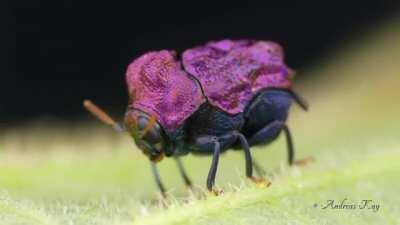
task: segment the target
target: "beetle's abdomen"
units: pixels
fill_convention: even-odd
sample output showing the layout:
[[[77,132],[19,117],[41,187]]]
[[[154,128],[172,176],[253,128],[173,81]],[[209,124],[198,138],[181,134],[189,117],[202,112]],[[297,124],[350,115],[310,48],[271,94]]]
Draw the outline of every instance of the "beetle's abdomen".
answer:
[[[126,77],[130,99],[130,106],[145,112],[150,115],[154,115],[163,128],[168,131],[173,131],[182,124],[191,114],[197,110],[200,105],[205,101],[198,83],[183,70],[179,61],[175,60],[175,53],[170,51],[163,50],[158,52],[150,52],[133,61],[129,66],[126,73]]]
[[[206,96],[210,104],[232,115],[243,112],[245,108],[254,95],[262,89],[269,87],[282,88],[289,88],[291,84],[289,77],[289,68],[283,63],[283,50],[278,44],[267,41],[255,41],[243,40],[239,41],[224,40],[216,42],[211,42],[203,46],[187,50],[183,54],[182,60],[185,70],[199,81]]]

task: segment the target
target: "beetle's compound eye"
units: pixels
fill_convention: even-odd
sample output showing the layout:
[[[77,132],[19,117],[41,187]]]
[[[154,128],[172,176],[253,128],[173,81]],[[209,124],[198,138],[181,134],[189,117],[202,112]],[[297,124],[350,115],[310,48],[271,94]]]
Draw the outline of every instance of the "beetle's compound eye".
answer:
[[[145,113],[137,110],[130,110],[126,113],[125,120],[125,124],[134,139],[137,146],[141,149],[143,153],[149,157],[151,161],[157,161],[161,160],[164,154],[165,142],[163,131],[160,125],[157,123],[156,118]]]
[[[157,123],[154,116],[149,119],[148,117],[140,116],[139,115],[138,122],[138,126],[140,134],[141,137],[147,141],[153,143],[157,143],[161,141],[162,137],[161,137],[159,125]]]

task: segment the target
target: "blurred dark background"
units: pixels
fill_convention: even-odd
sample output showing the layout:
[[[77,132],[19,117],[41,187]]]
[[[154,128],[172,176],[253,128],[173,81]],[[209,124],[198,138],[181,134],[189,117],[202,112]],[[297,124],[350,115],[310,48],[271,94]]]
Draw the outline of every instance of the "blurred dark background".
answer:
[[[298,70],[311,65],[317,59],[333,49],[356,33],[375,26],[380,21],[399,12],[398,1],[349,1],[343,4],[322,2],[318,3],[285,1],[264,1],[260,3],[233,2],[227,3],[196,1],[177,4],[170,2],[159,3],[151,1],[130,1],[129,3],[73,1],[25,1],[2,7],[1,12],[5,22],[6,32],[0,36],[5,55],[2,59],[2,67],[0,85],[0,122],[7,123],[42,118],[52,118],[70,120],[78,119],[86,115],[81,106],[83,98],[90,98],[106,108],[121,112],[125,109],[127,99],[124,80],[124,74],[127,64],[136,57],[149,50],[170,49],[183,50],[210,40],[229,38],[235,39],[246,38],[271,40],[279,42],[286,50],[287,64]],[[307,74],[300,74],[299,79],[307,78]]]

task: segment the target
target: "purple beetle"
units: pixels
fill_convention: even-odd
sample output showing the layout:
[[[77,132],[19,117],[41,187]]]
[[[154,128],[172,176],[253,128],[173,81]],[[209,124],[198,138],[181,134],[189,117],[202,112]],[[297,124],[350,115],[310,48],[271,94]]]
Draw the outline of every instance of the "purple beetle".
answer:
[[[238,40],[240,41],[222,40],[184,51],[180,60],[174,51],[163,50],[146,53],[132,62],[128,67],[126,74],[127,85],[130,99],[126,113],[124,125],[119,125],[100,109],[89,101],[85,101],[84,106],[103,121],[114,126],[118,130],[125,130],[129,132],[136,144],[150,160],[154,176],[161,192],[165,197],[165,190],[155,164],[165,156],[175,158],[180,172],[187,186],[191,187],[192,183],[184,170],[180,157],[189,153],[198,154],[211,154],[213,157],[207,180],[207,190],[217,193],[213,188],[220,154],[229,149],[244,150],[246,166],[246,176],[256,183],[268,184],[263,178],[261,168],[252,160],[250,146],[267,144],[276,139],[282,130],[286,135],[288,154],[288,161],[291,166],[294,161],[294,150],[291,135],[288,127],[285,123],[291,103],[295,101],[306,111],[307,103],[291,89],[292,70],[285,65],[283,51],[277,43],[266,41]],[[253,167],[260,176],[253,176]]]

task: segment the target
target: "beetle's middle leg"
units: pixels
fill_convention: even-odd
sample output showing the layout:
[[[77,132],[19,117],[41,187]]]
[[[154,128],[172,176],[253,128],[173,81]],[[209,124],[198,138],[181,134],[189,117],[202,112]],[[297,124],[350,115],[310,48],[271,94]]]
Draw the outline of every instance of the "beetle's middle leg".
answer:
[[[259,185],[264,187],[269,186],[270,183],[267,181],[262,177],[257,177],[253,176],[253,161],[252,159],[249,145],[244,135],[238,132],[234,132],[234,135],[238,138],[243,149],[244,150],[245,158],[246,166],[245,164],[246,170],[246,176],[254,182]]]
[[[188,176],[185,170],[182,162],[180,158],[181,157],[174,157],[177,164],[177,166],[179,170],[179,172],[186,186],[189,190],[192,190],[192,182],[190,178]]]

